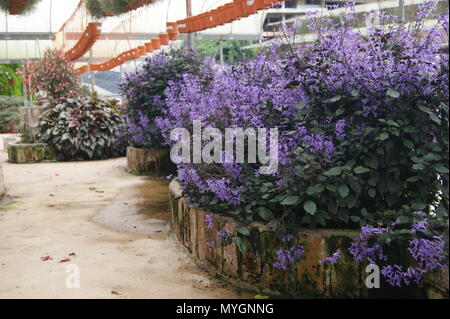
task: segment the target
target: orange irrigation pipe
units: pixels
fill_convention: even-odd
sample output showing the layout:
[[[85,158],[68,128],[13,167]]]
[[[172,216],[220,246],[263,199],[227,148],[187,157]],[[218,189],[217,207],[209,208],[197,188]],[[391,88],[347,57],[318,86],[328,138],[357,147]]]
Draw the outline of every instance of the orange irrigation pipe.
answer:
[[[91,64],[90,69],[94,71],[102,71],[111,69],[130,60],[134,59],[153,51],[160,49],[162,45],[167,45],[172,40],[177,40],[179,33],[187,33],[196,32],[211,28],[238,20],[249,15],[254,14],[258,11],[266,9],[274,4],[278,4],[285,0],[232,0],[234,1],[204,13],[174,22],[167,22],[166,33],[159,34],[158,38],[154,38],[145,44],[124,52],[102,64]]]
[[[85,73],[89,71],[89,67],[88,65],[84,65],[76,69],[76,70],[80,75]]]
[[[89,23],[86,29],[81,37],[73,47],[65,53],[65,57],[70,61],[76,60],[84,55],[94,44],[97,40],[101,33],[101,23]]]

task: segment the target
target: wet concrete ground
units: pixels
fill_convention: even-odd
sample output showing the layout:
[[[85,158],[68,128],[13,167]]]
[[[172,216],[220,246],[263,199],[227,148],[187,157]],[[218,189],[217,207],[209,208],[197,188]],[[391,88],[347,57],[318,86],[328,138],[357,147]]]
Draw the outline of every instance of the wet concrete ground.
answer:
[[[6,153],[0,152],[7,191],[11,196],[10,202],[0,206],[0,298],[218,298],[222,299],[249,297],[253,296],[217,281],[201,270],[190,260],[179,246],[167,233],[169,212],[167,181],[126,174],[126,159],[122,158],[100,161],[62,162],[31,164],[11,164],[6,161]],[[80,288],[68,288],[66,284],[67,270],[72,266],[78,267],[80,272]],[[48,255],[51,259],[43,260]]]
[[[168,191],[168,181],[164,179],[159,179],[148,177],[140,184],[122,189],[112,202],[100,210],[99,214],[96,215],[91,219],[95,222],[117,231],[145,235],[166,234],[169,230],[169,214]]]

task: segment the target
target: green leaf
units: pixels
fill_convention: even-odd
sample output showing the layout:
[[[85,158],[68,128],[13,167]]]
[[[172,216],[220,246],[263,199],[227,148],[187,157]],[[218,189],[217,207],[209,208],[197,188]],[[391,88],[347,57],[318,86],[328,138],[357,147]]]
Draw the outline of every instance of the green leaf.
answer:
[[[350,216],[350,219],[354,222],[358,222],[362,219],[358,216]]]
[[[414,143],[412,141],[408,139],[404,139],[403,141],[403,145],[408,148],[410,149],[414,149]]]
[[[425,203],[421,202],[413,202],[411,206],[411,209],[417,211],[419,211],[424,209],[428,206]]]
[[[347,210],[345,209],[339,209],[338,214],[338,218],[346,223],[347,223],[349,218],[349,214]]]
[[[337,109],[335,113],[335,117],[339,117],[341,115],[345,112],[345,109],[341,108],[340,108],[338,109]]]
[[[297,196],[288,196],[282,200],[280,204],[283,205],[293,205],[297,203],[299,199],[299,197]]]
[[[351,94],[353,97],[358,97],[359,95],[359,90],[353,90],[352,89]]]
[[[257,213],[264,221],[268,221],[274,219],[274,215],[273,215],[271,210],[265,207],[258,207],[257,209]]]
[[[245,236],[250,236],[250,231],[244,226],[240,226],[236,228],[236,232],[237,232]]]
[[[316,184],[316,185],[308,187],[306,191],[307,194],[310,195],[314,195],[320,193],[324,191],[325,187],[323,184]]]
[[[388,120],[385,122],[391,126],[400,127],[400,126],[396,121],[392,120]]]
[[[353,194],[349,194],[349,196],[347,196],[346,203],[348,208],[352,208],[356,206],[357,200],[357,196],[356,196]]]
[[[334,167],[328,170],[323,173],[326,176],[338,176],[342,173],[342,169],[339,167]]]
[[[247,254],[247,247],[244,241],[244,240],[239,237],[237,237],[234,241],[236,245],[239,249],[243,256]]]
[[[351,190],[352,188],[354,192],[355,191],[358,194],[362,193],[361,192],[361,187],[359,183],[355,181],[351,181],[350,184]]]
[[[331,103],[339,101],[341,98],[341,96],[339,95],[337,96],[335,96],[329,100]]]
[[[387,93],[390,97],[395,98],[396,98],[400,97],[400,93],[397,91],[393,89],[389,88],[387,91]]]
[[[346,197],[347,197],[349,193],[349,189],[347,185],[341,185],[338,190],[340,195],[345,198]]]
[[[439,173],[446,174],[450,173],[449,172],[448,168],[447,168],[443,166],[439,166],[435,167],[435,170]]]
[[[379,140],[383,141],[389,138],[390,135],[388,133],[384,132],[380,134],[378,138],[379,138]]]
[[[415,164],[411,167],[415,170],[422,170],[426,167],[422,164]]]
[[[430,119],[436,123],[436,124],[441,125],[441,120],[433,113],[429,113]]]
[[[353,171],[357,174],[363,174],[371,171],[367,168],[362,166],[358,166],[356,167],[355,167]]]
[[[306,212],[311,215],[314,215],[317,209],[317,208],[316,204],[312,201],[311,200],[307,200],[304,204],[303,206]]]

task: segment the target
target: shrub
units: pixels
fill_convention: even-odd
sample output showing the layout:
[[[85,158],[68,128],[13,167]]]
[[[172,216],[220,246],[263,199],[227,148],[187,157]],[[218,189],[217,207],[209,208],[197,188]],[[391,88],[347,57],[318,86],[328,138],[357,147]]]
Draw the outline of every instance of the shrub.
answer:
[[[137,72],[127,74],[125,79],[121,82],[120,87],[121,92],[126,99],[126,107],[125,111],[127,119],[127,125],[124,129],[124,137],[130,145],[138,147],[160,148],[164,145],[160,131],[154,122],[156,118],[163,113],[166,107],[165,100],[166,95],[165,90],[171,82],[176,82],[182,79],[182,74],[196,74],[200,76],[201,81],[208,81],[212,72],[209,60],[204,60],[193,52],[186,51],[182,49],[177,50],[175,49],[168,52],[162,52],[148,58]]]
[[[40,142],[46,143],[53,147],[58,158],[64,160],[88,160],[109,158],[123,155],[124,149],[115,135],[115,132],[123,122],[122,116],[115,102],[106,101],[93,96],[94,97],[79,99],[66,99],[60,103],[55,105],[48,105],[48,109],[43,112],[40,117],[37,130],[37,137]]]
[[[260,219],[279,225],[307,225],[311,227],[357,227],[361,225],[391,225],[396,221],[407,226],[411,221],[413,211],[422,210],[446,223],[448,215],[448,56],[438,53],[442,37],[437,28],[426,30],[419,28],[407,30],[401,26],[386,28],[374,28],[364,37],[351,29],[352,15],[347,15],[340,26],[327,24],[327,20],[311,19],[311,26],[318,35],[317,41],[311,45],[299,47],[287,46],[287,50],[280,50],[280,45],[275,45],[268,54],[260,56],[251,62],[232,67],[216,75],[211,84],[205,85],[193,76],[185,76],[183,81],[168,88],[168,110],[158,122],[166,137],[172,128],[183,127],[192,131],[192,120],[203,120],[203,126],[222,128],[234,126],[245,128],[252,127],[279,128],[279,166],[277,174],[261,175],[256,164],[178,164],[178,175],[185,193],[193,203],[197,203],[219,212],[228,212],[245,221]],[[448,31],[448,17],[441,16],[439,21]],[[426,14],[417,18],[417,26],[421,26]]]
[[[19,74],[15,71],[20,68],[18,64],[12,64],[10,65],[0,65],[0,95],[13,96],[22,96],[22,82]]]
[[[0,133],[19,133],[19,128],[20,116],[18,110],[19,105],[23,104],[23,98],[19,97],[0,96]]]
[[[43,59],[31,64],[29,69],[24,72],[31,81],[31,87],[34,94],[42,94],[44,98],[53,100],[52,103],[56,104],[67,98],[73,98],[81,95],[81,85],[79,76],[77,72],[74,68],[74,64],[67,60],[62,52],[58,50],[49,50],[44,53]]]

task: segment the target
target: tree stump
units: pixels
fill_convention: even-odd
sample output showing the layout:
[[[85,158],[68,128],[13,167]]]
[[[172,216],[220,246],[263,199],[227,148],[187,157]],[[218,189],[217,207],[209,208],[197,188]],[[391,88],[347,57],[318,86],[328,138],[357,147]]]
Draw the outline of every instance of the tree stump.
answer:
[[[159,175],[167,169],[170,160],[168,154],[168,150],[157,149],[153,149],[137,148],[129,146],[127,149],[127,164],[128,172],[136,174],[155,175]]]

